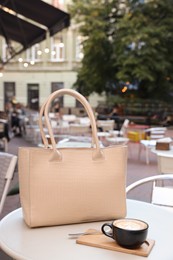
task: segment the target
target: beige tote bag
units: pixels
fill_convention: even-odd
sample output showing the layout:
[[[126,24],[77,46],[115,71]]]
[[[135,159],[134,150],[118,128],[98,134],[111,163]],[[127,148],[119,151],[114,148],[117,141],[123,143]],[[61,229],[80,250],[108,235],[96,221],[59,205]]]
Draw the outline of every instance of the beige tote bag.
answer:
[[[126,213],[126,195],[125,191],[126,181],[127,151],[127,147],[122,145],[110,146],[111,147],[100,148],[95,119],[91,108],[88,102],[82,95],[75,91],[70,89],[61,89],[50,95],[47,101],[42,107],[40,111],[40,130],[45,148],[25,147],[19,147],[19,174],[20,196],[24,219],[28,226],[32,227],[57,225],[108,220],[125,217]],[[48,117],[50,104],[56,98],[66,94],[71,95],[82,103],[90,119],[92,132],[93,147],[89,148],[61,148],[57,149],[50,122]],[[51,149],[43,132],[42,119],[43,112],[51,141]]]

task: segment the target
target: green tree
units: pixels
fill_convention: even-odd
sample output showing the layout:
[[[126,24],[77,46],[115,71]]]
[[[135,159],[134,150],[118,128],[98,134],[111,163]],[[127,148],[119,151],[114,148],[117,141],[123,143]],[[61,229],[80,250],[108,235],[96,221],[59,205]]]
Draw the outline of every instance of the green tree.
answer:
[[[73,0],[73,4],[71,7],[71,11],[77,23],[81,23],[80,31],[87,39],[83,42],[84,50],[84,57],[82,61],[82,65],[78,72],[78,77],[75,86],[83,93],[87,95],[93,92],[101,93],[104,91],[107,93],[118,93],[122,83],[127,82],[138,84],[139,88],[138,95],[143,98],[154,98],[167,99],[171,96],[167,94],[172,90],[173,76],[173,50],[172,46],[173,42],[173,0],[154,0],[148,1],[144,4],[136,0],[123,1],[115,0]]]
[[[173,1],[171,0],[154,0],[144,4],[138,4],[138,1],[134,1],[125,15],[119,22],[119,29],[114,41],[114,50],[117,58],[115,63],[118,68],[117,76],[119,80],[130,81],[137,81],[139,85],[139,96],[145,98],[156,98],[169,100],[170,96],[169,94],[173,88],[173,47]]]
[[[76,20],[77,23],[81,24],[80,29],[81,34],[87,38],[83,43],[84,51],[84,57],[82,61],[82,66],[78,72],[78,77],[75,85],[83,94],[87,95],[93,92],[102,93],[103,91],[108,92],[114,87],[115,81],[115,75],[116,69],[113,50],[112,37],[115,32],[115,25],[117,21],[122,15],[123,8],[120,13],[119,9],[118,0],[107,1],[99,0],[74,0],[73,5],[70,9],[72,14]]]

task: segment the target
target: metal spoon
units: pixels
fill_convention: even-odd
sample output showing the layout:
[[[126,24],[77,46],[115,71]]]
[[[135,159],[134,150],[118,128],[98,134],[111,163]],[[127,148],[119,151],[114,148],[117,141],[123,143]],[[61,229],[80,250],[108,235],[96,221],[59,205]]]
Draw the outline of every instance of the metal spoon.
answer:
[[[98,230],[93,230],[89,231],[76,233],[71,233],[67,235],[72,238],[72,237],[76,237],[84,235],[89,235],[98,234],[102,233]]]

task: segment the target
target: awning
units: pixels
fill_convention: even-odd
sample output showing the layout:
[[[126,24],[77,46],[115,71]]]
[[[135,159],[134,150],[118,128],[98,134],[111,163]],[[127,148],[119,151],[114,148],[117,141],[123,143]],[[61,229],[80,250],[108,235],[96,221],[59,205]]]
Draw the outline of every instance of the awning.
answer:
[[[45,30],[38,27],[17,17],[17,16],[12,15],[2,10],[0,10],[0,22],[1,20],[0,27],[0,34],[6,38],[7,42],[11,40],[18,42],[22,44],[24,48],[27,48],[36,43],[45,39]]]
[[[10,44],[11,40],[20,43],[23,47],[18,50],[12,50],[10,59],[35,44],[45,39],[46,37],[47,29],[51,37],[52,36],[61,30],[69,26],[70,22],[70,16],[66,13],[40,0],[0,0],[0,33],[6,40],[7,44]],[[7,63],[7,61],[0,61],[3,63]]]

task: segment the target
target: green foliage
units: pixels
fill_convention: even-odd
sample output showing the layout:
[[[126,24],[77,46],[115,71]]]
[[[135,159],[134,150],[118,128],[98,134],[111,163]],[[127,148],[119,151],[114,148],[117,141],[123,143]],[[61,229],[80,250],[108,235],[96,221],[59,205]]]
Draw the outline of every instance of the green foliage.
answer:
[[[78,76],[75,87],[84,94],[88,95],[93,92],[122,95],[121,90],[124,82],[137,83],[139,87],[138,91],[131,93],[142,98],[151,98],[168,100],[170,96],[169,94],[173,89],[173,33],[173,4],[172,0],[156,0],[148,1],[142,5],[138,0],[124,1],[123,5],[119,4],[119,0],[73,0],[73,5],[71,5],[70,10],[77,23],[80,23],[80,33],[86,38],[83,43],[84,49],[84,57],[82,61],[82,65],[78,72]],[[129,91],[123,96],[130,96]]]
[[[106,99],[106,103],[108,107],[113,107],[115,103],[116,104],[120,104],[124,102],[124,99],[119,95],[108,95]]]
[[[115,81],[115,75],[116,67],[112,64],[115,64],[114,59],[113,46],[111,40],[110,40],[115,29],[114,22],[121,17],[121,14],[118,14],[118,0],[107,1],[107,5],[104,1],[98,0],[86,0],[82,1],[78,0],[73,0],[73,5],[70,9],[73,16],[74,15],[77,22],[81,23],[80,31],[82,35],[87,37],[83,43],[84,49],[84,57],[82,61],[82,68],[78,72],[78,77],[77,81],[75,85],[83,94],[87,95],[93,92],[101,93],[104,91],[109,92],[113,85]]]
[[[116,65],[119,69],[117,76],[120,80],[131,81],[137,80],[139,85],[139,95],[142,97],[148,98],[152,97],[166,99],[169,97],[168,93],[172,90],[173,68],[172,64],[173,60],[173,53],[172,49],[173,39],[173,35],[172,31],[173,25],[173,4],[172,0],[168,0],[164,1],[160,0],[154,0],[142,5],[132,6],[121,21],[119,21],[119,32],[115,40],[115,51],[117,56]]]

